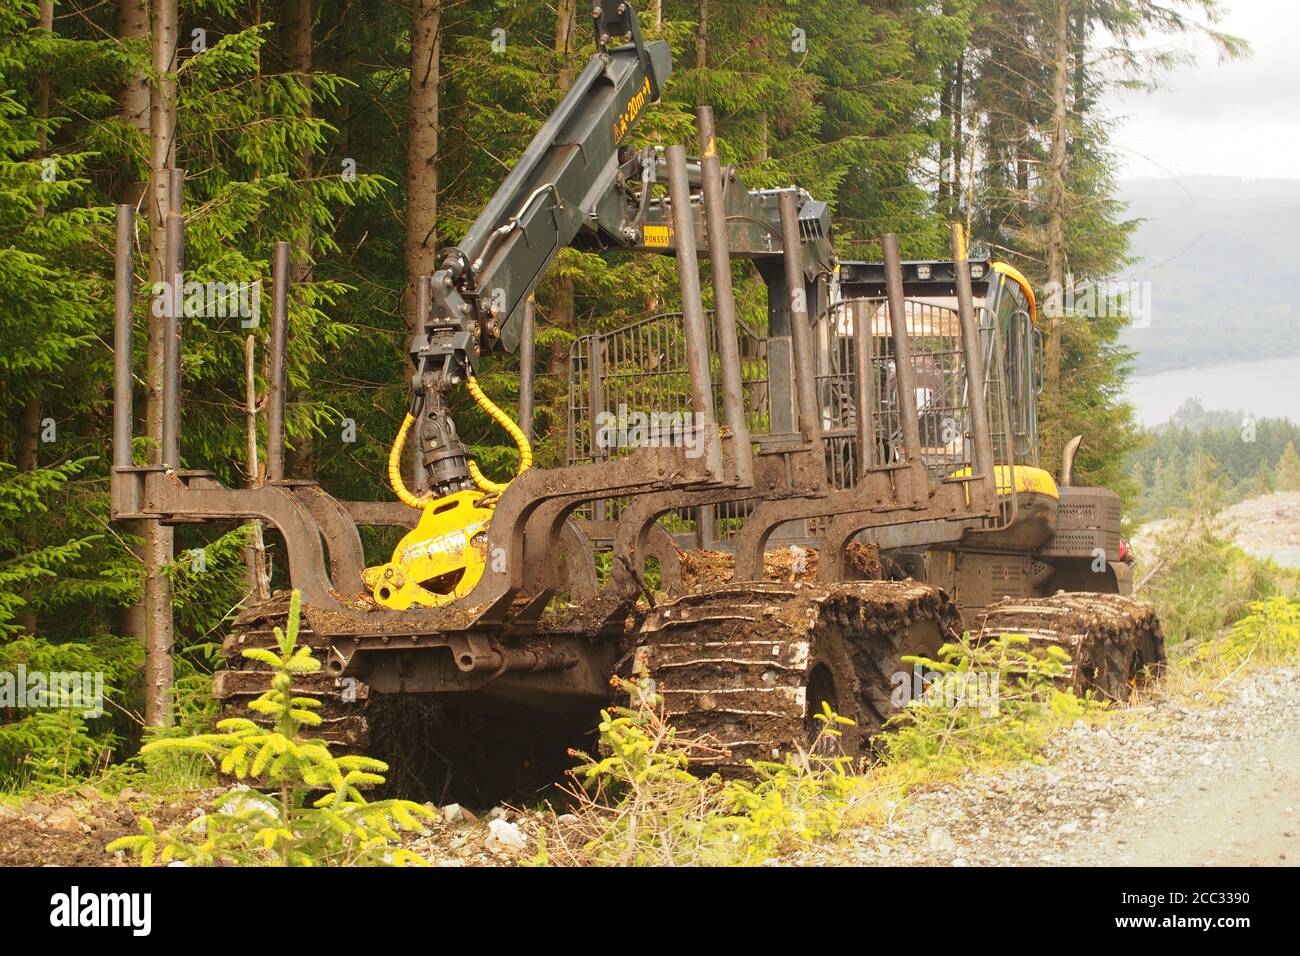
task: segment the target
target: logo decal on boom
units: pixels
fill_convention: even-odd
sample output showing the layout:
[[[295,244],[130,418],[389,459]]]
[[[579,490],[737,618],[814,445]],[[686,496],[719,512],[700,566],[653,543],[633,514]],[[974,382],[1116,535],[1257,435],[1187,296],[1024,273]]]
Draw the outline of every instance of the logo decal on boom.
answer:
[[[631,98],[623,110],[615,119],[613,126],[613,137],[616,145],[620,143],[635,120],[649,100],[651,93],[651,85],[648,75],[639,89]]]

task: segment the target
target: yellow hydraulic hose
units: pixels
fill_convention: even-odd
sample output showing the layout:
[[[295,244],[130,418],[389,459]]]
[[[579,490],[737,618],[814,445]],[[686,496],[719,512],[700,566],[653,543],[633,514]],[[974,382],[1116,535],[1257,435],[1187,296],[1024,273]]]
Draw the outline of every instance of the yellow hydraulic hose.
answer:
[[[1038,323],[1036,297],[1032,286],[1025,276],[1009,264],[1000,261],[991,263],[992,271],[1005,275],[1021,287],[1029,303],[1031,323],[1036,327]]]
[[[388,476],[390,485],[399,500],[413,508],[422,509],[436,503],[431,499],[422,499],[406,488],[401,476],[401,457],[409,430],[414,422],[413,416],[408,413],[404,418],[389,454],[388,463]],[[517,475],[532,466],[532,449],[521,429],[483,393],[475,378],[471,376],[467,380],[468,390],[477,403],[509,433],[516,443],[520,454],[520,465]],[[499,494],[505,490],[509,482],[501,483],[495,482],[483,476],[473,459],[469,459],[468,465],[471,476],[477,487],[483,492]]]
[[[434,502],[422,500],[406,488],[401,476],[401,456],[409,430],[414,422],[413,416],[407,412],[405,416],[390,452],[388,460],[388,474],[390,485],[397,496],[402,502],[413,508],[422,509]]]
[[[473,376],[469,376],[466,383],[470,394],[481,407],[509,433],[516,443],[520,454],[520,465],[516,475],[520,474],[532,466],[532,449],[525,435],[515,422],[491,401],[483,392]],[[468,465],[472,478],[479,489],[487,493],[503,493],[510,482],[501,483],[495,482],[482,475],[473,459],[469,459]]]

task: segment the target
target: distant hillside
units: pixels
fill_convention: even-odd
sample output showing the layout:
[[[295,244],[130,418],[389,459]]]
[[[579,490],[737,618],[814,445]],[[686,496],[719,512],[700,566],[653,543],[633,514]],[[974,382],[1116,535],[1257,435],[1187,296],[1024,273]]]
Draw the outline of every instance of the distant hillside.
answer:
[[[1300,355],[1300,307],[1297,303],[1297,283],[1300,278],[1300,180],[1242,180],[1226,177],[1193,176],[1176,179],[1140,179],[1121,182],[1121,195],[1129,204],[1129,216],[1145,220],[1134,237],[1133,254],[1139,258],[1124,277],[1152,283],[1150,327],[1126,331],[1124,343],[1138,352],[1137,374],[1269,357]]]

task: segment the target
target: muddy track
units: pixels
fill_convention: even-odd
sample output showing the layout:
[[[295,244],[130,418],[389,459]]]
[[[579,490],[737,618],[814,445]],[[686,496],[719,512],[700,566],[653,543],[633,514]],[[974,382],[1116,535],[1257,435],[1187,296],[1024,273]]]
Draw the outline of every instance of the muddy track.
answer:
[[[247,704],[269,689],[269,670],[265,665],[242,658],[242,650],[258,648],[276,649],[275,627],[287,627],[290,595],[280,591],[267,601],[248,607],[236,617],[222,647],[225,668],[214,674],[213,695],[221,702],[220,717],[247,717],[263,721],[261,717],[248,709]],[[323,668],[319,672],[297,676],[293,686],[294,693],[320,700],[321,726],[308,732],[308,736],[322,738],[338,745],[336,752],[364,752],[371,743],[367,710],[368,690],[366,685],[351,678],[337,679],[327,674]],[[328,659],[330,640],[315,634],[303,615],[299,625],[298,643],[311,648],[315,658],[323,664]]]
[[[1047,598],[1001,600],[976,617],[975,640],[984,642],[1006,634],[1027,637],[1035,647],[1056,646],[1071,657],[1060,683],[1080,695],[1090,690],[1113,701],[1127,699],[1133,685],[1153,677],[1165,661],[1164,639],[1154,607],[1132,598],[1111,594],[1062,592]]]
[[[768,760],[815,745],[823,702],[854,722],[833,745],[850,756],[863,755],[901,703],[899,678],[913,669],[904,656],[932,656],[959,631],[958,609],[941,590],[914,582],[861,581],[828,586],[804,582],[721,585],[652,608],[639,632],[629,672],[647,673],[664,699],[665,715],[681,734],[710,740],[721,750],[716,760],[700,759],[698,765],[740,773],[750,760]],[[579,744],[586,726],[571,721],[552,733],[534,717],[511,710],[483,714],[477,702],[377,696],[353,678],[333,679],[322,671],[295,680],[295,692],[321,700],[322,726],[310,733],[335,743],[337,752],[368,752],[403,770],[393,784],[403,793],[491,802],[513,793],[534,792],[563,776],[567,747]],[[1163,661],[1163,644],[1154,611],[1142,603],[1110,595],[1060,594],[1048,599],[1007,600],[991,607],[982,620],[981,636],[1016,633],[1064,648],[1075,660],[1064,682],[1078,690],[1093,687],[1116,699],[1124,695],[1143,663]],[[251,716],[246,705],[268,687],[268,669],[241,657],[243,649],[274,647],[274,629],[287,624],[288,595],[279,594],[239,614],[222,648],[228,667],[216,675],[213,694],[222,700],[222,716]],[[322,660],[328,659],[329,646],[303,619],[298,637]]]
[[[830,586],[767,583],[730,586],[683,597],[652,610],[643,624],[631,667],[653,679],[669,721],[685,736],[707,737],[726,752],[711,764],[722,769],[741,770],[749,759],[765,760],[812,745],[820,727],[815,718],[823,701],[857,725],[847,730],[840,744],[850,756],[863,753],[895,708],[895,674],[910,671],[904,655],[930,655],[955,634],[959,616],[943,591],[913,582],[866,581]]]
[[[527,800],[562,779],[571,762],[568,747],[591,747],[590,731],[598,720],[598,709],[576,717],[566,709],[542,714],[472,695],[381,694],[371,691],[366,684],[351,677],[334,678],[323,670],[294,678],[294,693],[320,700],[323,721],[319,728],[304,728],[303,735],[330,741],[334,754],[362,754],[383,760],[391,767],[383,794],[443,802],[456,801],[484,808],[507,798]],[[270,687],[270,668],[242,657],[243,649],[276,647],[275,628],[288,626],[289,594],[278,593],[268,600],[245,610],[236,617],[221,650],[226,666],[214,675],[213,694],[220,702],[219,717],[246,717],[267,725],[267,719],[246,706]],[[317,661],[328,661],[331,641],[313,632],[305,615],[300,618],[299,643],[310,647]]]

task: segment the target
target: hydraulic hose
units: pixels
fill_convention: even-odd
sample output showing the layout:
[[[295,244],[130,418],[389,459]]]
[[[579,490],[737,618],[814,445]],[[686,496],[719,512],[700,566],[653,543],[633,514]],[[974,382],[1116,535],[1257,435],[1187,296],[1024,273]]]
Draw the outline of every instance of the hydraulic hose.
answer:
[[[406,488],[401,476],[401,457],[408,433],[415,420],[409,411],[404,418],[389,454],[388,463],[388,476],[390,485],[399,500],[413,508],[422,509],[432,504],[432,501],[422,500]]]
[[[520,464],[516,476],[532,466],[532,449],[526,437],[516,423],[490,400],[483,392],[473,376],[468,376],[466,382],[468,390],[478,405],[482,408],[509,433],[517,445],[520,456]],[[504,491],[510,482],[499,483],[486,478],[479,470],[475,461],[471,458],[467,461],[471,476],[477,487],[484,492],[498,494]]]
[[[415,420],[411,413],[406,413],[388,457],[388,476],[390,485],[398,499],[412,508],[423,509],[435,503],[433,499],[422,499],[406,488],[401,476],[401,457],[409,431]],[[475,378],[471,376],[467,380],[467,387],[471,395],[480,406],[509,433],[516,443],[520,454],[520,465],[516,476],[532,466],[532,449],[526,437],[516,423],[489,399],[479,387]],[[509,482],[499,483],[486,478],[478,468],[472,457],[468,462],[469,471],[476,486],[485,493],[498,494],[505,490]]]

